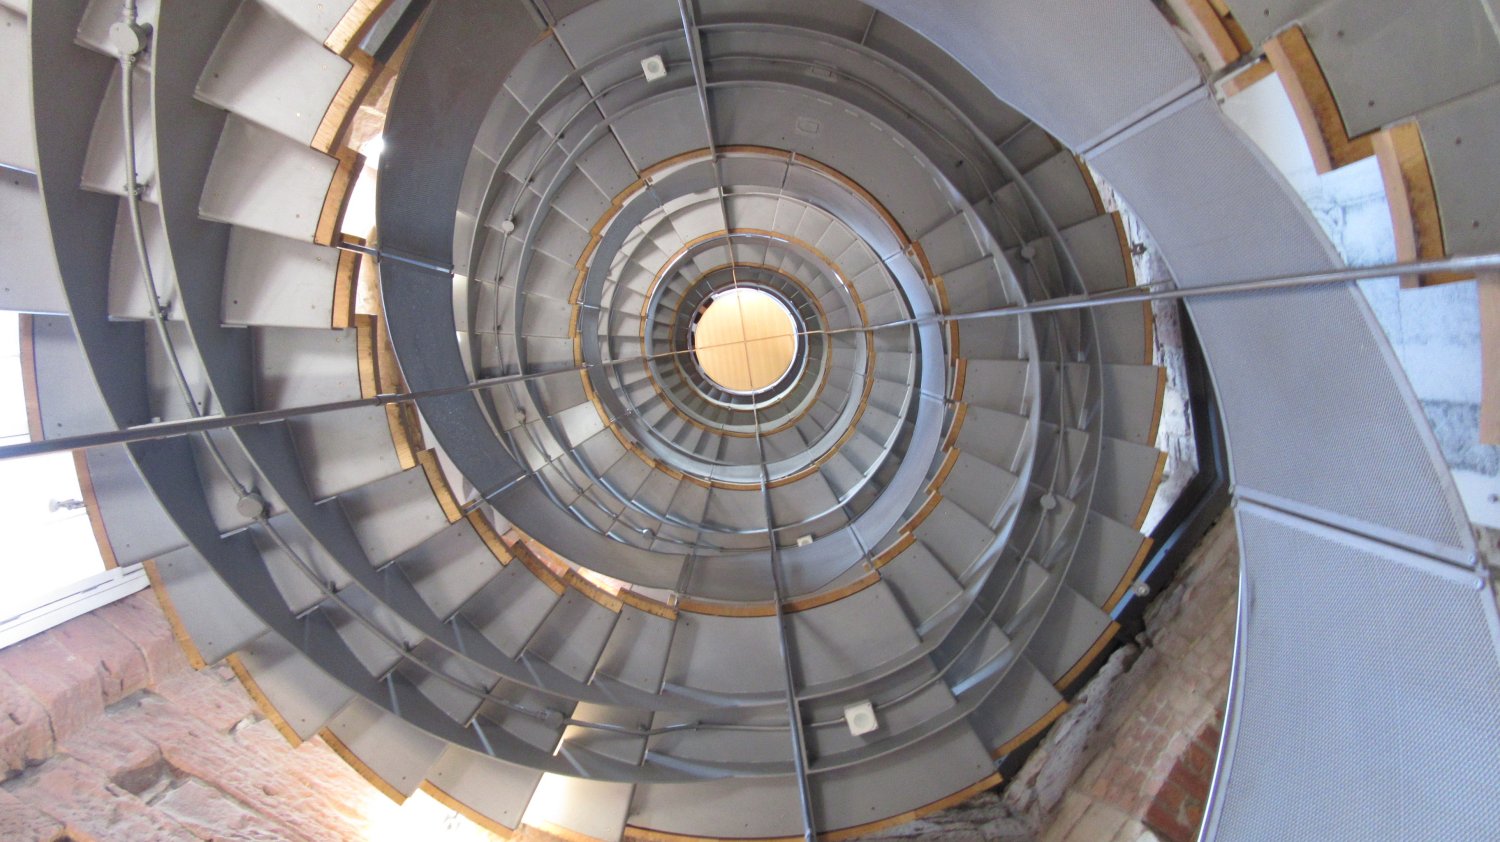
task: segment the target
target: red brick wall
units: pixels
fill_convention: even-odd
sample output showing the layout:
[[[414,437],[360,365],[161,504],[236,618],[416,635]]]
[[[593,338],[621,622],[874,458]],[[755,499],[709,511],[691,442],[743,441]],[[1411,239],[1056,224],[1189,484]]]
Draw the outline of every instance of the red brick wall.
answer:
[[[491,840],[498,838],[420,793],[399,807],[366,782],[318,738],[293,748],[262,715],[226,666],[191,670],[152,594],[147,590],[0,651],[0,840],[324,840],[444,838]]]
[[[1238,550],[1233,521],[1227,514],[1196,549],[1172,586],[1150,609],[1139,656],[1109,698],[1109,709],[1092,742],[1100,748],[1068,790],[1044,838],[1048,842],[1100,842],[1111,839],[1134,840],[1148,832],[1164,842],[1189,842],[1197,837],[1216,758],[1232,658],[1238,588]]]

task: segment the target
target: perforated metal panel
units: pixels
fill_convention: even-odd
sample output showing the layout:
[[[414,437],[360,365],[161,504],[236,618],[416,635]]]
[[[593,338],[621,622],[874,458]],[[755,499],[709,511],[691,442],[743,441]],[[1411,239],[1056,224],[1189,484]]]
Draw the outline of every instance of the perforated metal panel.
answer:
[[[1190,307],[1213,372],[1227,429],[1235,481],[1241,492],[1275,496],[1400,540],[1423,541],[1429,550],[1467,556],[1469,541],[1465,519],[1427,428],[1383,336],[1357,289],[1319,287],[1192,301]],[[1205,97],[1186,102],[1099,151],[1090,162],[1126,196],[1154,235],[1180,286],[1329,269],[1337,262],[1304,205],[1211,101]]]
[[[1491,773],[1500,750],[1500,661],[1497,657],[1494,595],[1473,573],[1243,503],[1238,508],[1245,569],[1232,717],[1205,838],[1229,840],[1472,840],[1492,838],[1500,824],[1500,780]]]

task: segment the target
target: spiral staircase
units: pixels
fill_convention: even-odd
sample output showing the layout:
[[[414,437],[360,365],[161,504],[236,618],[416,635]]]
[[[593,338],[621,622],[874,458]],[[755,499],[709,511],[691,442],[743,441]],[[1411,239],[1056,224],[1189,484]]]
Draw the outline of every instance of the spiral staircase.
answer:
[[[997,770],[1035,741],[1118,630],[1114,617],[1151,546],[1140,530],[1164,465],[1155,443],[1165,378],[1153,361],[1150,307],[1036,308],[1056,299],[1102,301],[1135,287],[1124,224],[1102,204],[1092,171],[1110,179],[1154,233],[1183,286],[1332,266],[1317,228],[1207,96],[1202,74],[1150,4],[690,2],[175,0],[3,0],[5,104],[1,307],[32,312],[38,403],[47,438],[262,412],[261,421],[84,450],[99,520],[120,565],[150,560],[160,592],[202,663],[226,658],[290,740],[320,734],[393,798],[424,790],[491,827],[534,826],[593,839],[848,837],[960,801],[1001,781]],[[1297,553],[1421,554],[1468,603],[1433,597],[1470,628],[1495,609],[1445,473],[1356,291],[1320,286],[1193,303],[1230,433],[1249,579],[1264,541],[1284,570],[1263,593],[1298,582]],[[704,368],[698,330],[708,310],[747,290],[766,296],[791,324],[789,363],[750,390],[727,387]],[[379,166],[376,239],[346,238],[340,220],[363,163],[346,138],[371,85],[399,68]],[[1216,789],[1220,836],[1237,839],[1267,813],[1266,782]],[[1234,710],[1274,694],[1277,679],[1242,630]],[[1495,696],[1496,668],[1476,636],[1464,652],[1473,687],[1444,710]],[[1253,739],[1254,715],[1225,739]]]

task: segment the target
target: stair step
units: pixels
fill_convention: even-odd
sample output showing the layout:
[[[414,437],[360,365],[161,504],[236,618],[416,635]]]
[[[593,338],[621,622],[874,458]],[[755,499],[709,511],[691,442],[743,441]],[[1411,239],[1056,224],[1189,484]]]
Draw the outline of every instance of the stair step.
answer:
[[[206,664],[215,663],[265,634],[267,627],[250,612],[194,548],[185,546],[157,557],[154,564],[155,577],[168,592],[177,618],[191,638],[194,649]]]
[[[989,528],[971,515],[955,502],[943,498],[913,533],[944,565],[952,577],[963,582],[972,568],[995,537]]]
[[[95,117],[83,169],[81,186],[88,190],[124,197],[126,181],[121,92],[120,88],[122,73],[116,64]],[[155,203],[158,183],[155,156],[151,153],[155,146],[155,129],[152,118],[152,75],[147,67],[138,64],[133,73],[134,114],[137,182],[143,187],[141,196],[144,201]]]
[[[342,163],[265,127],[231,114],[225,121],[204,188],[199,210],[204,219],[242,226],[293,239],[315,241],[330,188]]]
[[[1104,637],[1111,633],[1112,625],[1109,616],[1075,591],[1065,585],[1059,589],[1054,602],[1026,648],[1026,656],[1049,681],[1058,684],[1069,678],[1070,674]]]
[[[596,682],[614,680],[644,692],[654,694],[660,692],[672,636],[675,630],[675,617],[667,617],[626,604],[622,610],[596,666]]]
[[[298,740],[312,739],[353,697],[353,693],[278,635],[266,634],[249,643],[235,655],[242,677],[250,679],[254,686],[253,692],[274,710],[273,721],[285,736],[289,730]]]
[[[548,773],[542,775],[523,818],[523,823],[546,831],[561,830],[571,838],[583,838],[611,842],[617,842],[622,838],[634,789],[632,784],[576,778]]]
[[[335,750],[358,761],[354,764],[367,778],[373,775],[378,788],[405,798],[416,792],[428,773],[445,751],[446,744],[397,716],[361,698],[356,698],[343,708],[326,726],[326,731],[336,738]]]
[[[542,773],[523,767],[503,762],[491,757],[450,744],[429,771],[427,781],[422,787],[446,805],[460,804],[491,821],[512,830],[518,827],[527,804],[530,800]]]
[[[351,70],[351,64],[302,31],[284,17],[269,10],[261,2],[242,2],[217,44],[196,86],[197,99],[267,127],[303,145],[312,145],[319,134],[320,126]],[[355,72],[368,73],[368,67]]]
[[[236,227],[231,231],[224,280],[223,321],[226,325],[325,328],[348,325],[353,306],[352,294],[356,261],[335,249],[265,233],[253,229]],[[342,285],[348,301],[346,312],[335,313],[335,297]]]
[[[573,588],[567,588],[525,647],[525,655],[548,663],[565,674],[579,681],[589,681],[619,616],[617,612],[592,600],[583,593]]]
[[[15,170],[0,170],[0,309],[36,313],[65,313],[67,307],[40,192],[35,176]]]
[[[1009,670],[996,688],[970,713],[968,720],[986,747],[996,758],[1008,754],[1036,735],[1067,707],[1064,699],[1048,679],[1026,657],[1020,657]]]

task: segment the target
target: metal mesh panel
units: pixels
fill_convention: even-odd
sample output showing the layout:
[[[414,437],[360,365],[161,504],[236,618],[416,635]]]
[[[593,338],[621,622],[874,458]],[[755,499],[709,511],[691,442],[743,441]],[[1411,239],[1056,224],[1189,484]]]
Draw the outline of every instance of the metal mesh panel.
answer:
[[[1467,840],[1492,838],[1500,824],[1500,781],[1492,772],[1500,753],[1500,665],[1492,632],[1493,596],[1473,574],[1243,503],[1239,508],[1247,597],[1241,620],[1239,666],[1230,751],[1216,790],[1216,839],[1400,840]]]
[[[1353,287],[1291,290],[1193,301],[1190,305],[1217,386],[1228,433],[1236,486],[1329,512],[1328,518],[1375,525],[1369,532],[1425,538],[1429,550],[1447,546],[1450,555],[1466,554],[1469,544],[1466,522],[1420,412],[1394,368],[1397,362]],[[1179,284],[1186,286],[1332,268],[1337,262],[1311,215],[1270,166],[1207,97],[1186,103],[1100,151],[1090,162],[1126,196],[1157,240]]]

